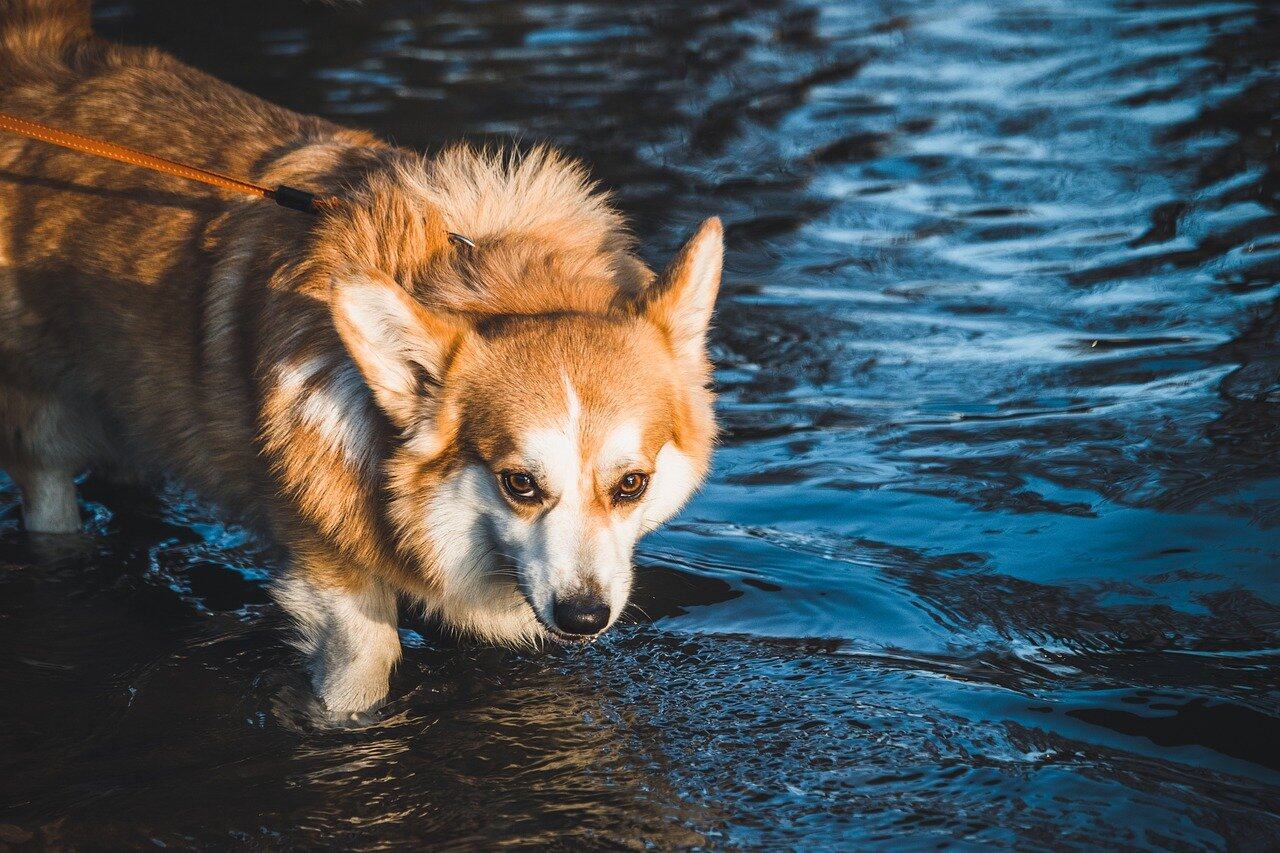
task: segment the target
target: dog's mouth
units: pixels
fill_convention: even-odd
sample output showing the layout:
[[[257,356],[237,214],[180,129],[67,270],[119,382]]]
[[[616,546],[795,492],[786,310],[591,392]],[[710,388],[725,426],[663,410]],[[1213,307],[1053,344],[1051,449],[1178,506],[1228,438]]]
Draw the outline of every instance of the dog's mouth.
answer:
[[[589,644],[601,634],[589,635],[571,635],[550,626],[539,617],[537,617],[539,623],[548,637],[558,645],[567,646],[584,646]]]

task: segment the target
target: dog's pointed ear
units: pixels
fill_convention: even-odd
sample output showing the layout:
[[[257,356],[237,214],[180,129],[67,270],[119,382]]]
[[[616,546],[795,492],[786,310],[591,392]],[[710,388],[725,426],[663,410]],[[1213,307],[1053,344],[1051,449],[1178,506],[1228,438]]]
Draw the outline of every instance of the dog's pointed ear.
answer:
[[[705,356],[706,338],[720,284],[723,260],[723,229],[719,218],[713,217],[704,221],[692,238],[685,244],[658,280],[652,284],[641,305],[641,313],[667,332],[678,357],[693,363],[701,363]]]
[[[394,280],[376,271],[355,270],[334,275],[330,308],[335,326],[346,348],[365,378],[377,403],[397,427],[406,429],[428,414],[435,397],[432,392],[443,384],[444,376],[455,352],[470,330],[464,321],[428,311],[420,305]]]

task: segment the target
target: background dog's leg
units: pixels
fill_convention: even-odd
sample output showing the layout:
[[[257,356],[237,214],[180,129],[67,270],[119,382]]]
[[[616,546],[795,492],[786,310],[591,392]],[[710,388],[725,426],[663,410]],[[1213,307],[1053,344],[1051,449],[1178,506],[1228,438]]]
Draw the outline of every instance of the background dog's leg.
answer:
[[[26,530],[31,533],[65,534],[80,533],[81,521],[76,495],[76,486],[72,472],[54,469],[26,468],[9,471],[22,493],[22,517]]]
[[[346,723],[379,704],[388,692],[390,671],[401,656],[395,594],[384,585],[371,581],[363,590],[353,591],[322,586],[296,571],[274,586],[277,602],[295,619],[298,632],[297,645],[307,656],[313,689],[324,703],[333,722]]]

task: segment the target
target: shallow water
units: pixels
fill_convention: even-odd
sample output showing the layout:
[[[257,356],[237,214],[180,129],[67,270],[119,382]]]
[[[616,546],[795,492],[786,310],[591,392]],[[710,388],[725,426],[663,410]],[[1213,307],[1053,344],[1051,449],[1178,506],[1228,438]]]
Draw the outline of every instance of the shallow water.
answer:
[[[1280,130],[1280,17],[1264,2],[704,2],[383,2],[365,10],[284,3],[102,3],[100,30],[162,47],[264,96],[429,149],[457,137],[551,139],[588,160],[635,221],[649,259],[660,263],[702,216],[724,215],[732,251],[714,344],[725,438],[710,484],[674,525],[643,543],[636,619],[589,649],[525,655],[455,644],[422,625],[406,624],[407,651],[384,722],[356,732],[315,732],[262,584],[270,565],[261,549],[189,496],[84,482],[93,552],[48,563],[19,534],[12,488],[0,485],[0,843],[325,845],[806,846],[976,845],[1261,848],[1280,844]]]

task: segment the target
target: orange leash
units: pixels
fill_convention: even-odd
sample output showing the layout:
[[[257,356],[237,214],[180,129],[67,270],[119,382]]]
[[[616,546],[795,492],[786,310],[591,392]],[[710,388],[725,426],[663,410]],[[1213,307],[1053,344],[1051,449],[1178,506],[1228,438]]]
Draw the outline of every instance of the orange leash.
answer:
[[[226,190],[247,194],[274,201],[278,205],[294,210],[315,214],[339,205],[339,199],[333,196],[319,197],[303,190],[283,185],[271,189],[213,171],[187,165],[145,153],[120,145],[84,136],[0,112],[0,129],[82,153],[99,156],[176,177],[199,182]]]

